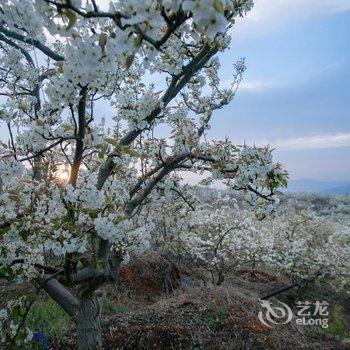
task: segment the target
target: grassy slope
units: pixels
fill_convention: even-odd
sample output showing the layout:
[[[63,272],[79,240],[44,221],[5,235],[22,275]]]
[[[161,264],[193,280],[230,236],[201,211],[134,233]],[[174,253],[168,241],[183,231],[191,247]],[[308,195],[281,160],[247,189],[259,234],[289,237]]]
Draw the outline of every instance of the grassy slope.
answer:
[[[307,326],[285,325],[269,328],[260,323],[257,316],[260,309],[258,298],[263,295],[288,283],[287,278],[279,278],[263,271],[252,278],[248,272],[243,272],[230,276],[222,286],[218,287],[212,285],[183,288],[179,279],[182,273],[186,274],[187,278],[194,279],[194,275],[189,275],[188,269],[172,271],[176,266],[167,265],[163,256],[148,254],[131,265],[123,269],[122,280],[118,288],[114,287],[108,288],[103,307],[104,341],[104,349],[294,349],[349,349],[350,324],[346,316],[350,314],[350,298],[345,292],[339,291],[335,292],[323,283],[320,287],[316,285],[301,294],[294,290],[279,296],[279,299],[291,305],[297,300],[327,300],[330,304],[330,326],[327,332],[318,327]],[[65,339],[56,338],[55,349],[74,349],[75,337],[71,331]],[[167,286],[169,282],[169,271],[174,289],[171,293]],[[162,267],[168,272],[162,275],[160,271]],[[158,271],[154,270],[154,265],[158,265]]]

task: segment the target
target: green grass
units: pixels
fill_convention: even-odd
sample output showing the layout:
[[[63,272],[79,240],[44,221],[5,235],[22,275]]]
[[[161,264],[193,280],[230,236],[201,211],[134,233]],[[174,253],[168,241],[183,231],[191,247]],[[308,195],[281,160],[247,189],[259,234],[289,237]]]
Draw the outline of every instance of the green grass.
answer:
[[[226,318],[229,314],[229,310],[225,307],[221,307],[217,309],[215,307],[212,303],[209,303],[209,307],[205,315],[205,322],[206,326],[212,330],[215,330],[219,325],[221,321],[222,320]]]
[[[207,313],[207,315],[205,317],[205,323],[208,328],[212,330],[215,330],[217,327],[219,323],[215,314],[213,313]]]
[[[69,333],[71,323],[70,318],[53,300],[38,300],[33,305],[27,319],[27,325],[31,330],[36,331],[42,330],[45,334],[51,338],[55,338],[63,336]],[[124,314],[130,310],[125,306],[117,303],[112,300],[106,300],[102,305],[102,314]]]
[[[220,307],[217,312],[217,315],[221,318],[227,318],[225,317],[229,316],[229,310],[225,307]]]
[[[102,307],[102,313],[105,314],[124,314],[128,312],[129,310],[129,308],[127,306],[117,303],[112,300],[107,300],[103,302]]]
[[[50,338],[55,338],[60,337],[68,333],[70,329],[70,318],[61,307],[57,305],[54,301],[50,300],[37,300],[33,305],[28,315],[27,320],[27,325],[33,332],[41,330]]]
[[[333,309],[331,315],[331,319],[330,319],[328,328],[325,329],[326,332],[331,334],[343,337],[350,337],[350,333],[347,329],[346,331],[343,320],[343,311],[341,306],[340,305],[336,305]]]

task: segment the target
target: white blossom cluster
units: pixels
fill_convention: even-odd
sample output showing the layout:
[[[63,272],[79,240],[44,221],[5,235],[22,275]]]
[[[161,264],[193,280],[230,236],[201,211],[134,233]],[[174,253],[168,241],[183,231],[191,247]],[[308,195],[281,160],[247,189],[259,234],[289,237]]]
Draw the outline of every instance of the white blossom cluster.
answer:
[[[27,327],[19,327],[21,319],[26,311],[26,307],[29,301],[24,297],[20,297],[19,299],[13,300],[8,301],[5,308],[0,309],[0,340],[2,344],[9,343],[17,347],[30,346],[31,341],[33,336],[33,332]]]
[[[262,231],[259,230],[260,222],[256,220],[253,212],[241,209],[234,203],[227,198],[219,198],[210,204],[204,204],[194,211],[190,212],[188,216],[188,224],[180,236],[180,239],[185,248],[185,252],[194,258],[199,264],[207,269],[211,273],[213,284],[221,284],[224,280],[225,275],[230,271],[237,269],[248,264],[253,266],[257,263],[262,261],[262,259],[268,251],[269,240]]]
[[[349,228],[308,212],[302,212],[298,214],[281,214],[274,219],[271,226],[265,225],[262,228],[270,238],[270,245],[268,254],[264,258],[265,264],[276,271],[289,275],[296,280],[311,279],[319,277],[324,277],[334,279],[341,282],[349,279],[350,243]]]
[[[190,205],[184,201],[179,205],[175,201],[164,198],[159,204],[152,204],[160,219],[153,237],[156,243],[175,250],[175,254],[189,256],[211,273],[213,284],[222,283],[227,273],[241,268],[250,268],[253,273],[260,269],[266,269],[274,273],[288,276],[295,282],[302,283],[322,278],[334,282],[334,286],[348,283],[349,279],[350,243],[350,227],[345,214],[339,222],[336,217],[319,216],[315,211],[301,209],[304,204],[302,199],[294,199],[278,208],[274,216],[269,216],[263,219],[259,218],[259,211],[246,210],[234,197],[230,196],[223,197],[220,192],[214,191],[214,195],[203,202],[203,198],[195,201],[195,205]],[[193,198],[196,192],[182,190],[187,198]],[[333,199],[332,203],[342,201]]]

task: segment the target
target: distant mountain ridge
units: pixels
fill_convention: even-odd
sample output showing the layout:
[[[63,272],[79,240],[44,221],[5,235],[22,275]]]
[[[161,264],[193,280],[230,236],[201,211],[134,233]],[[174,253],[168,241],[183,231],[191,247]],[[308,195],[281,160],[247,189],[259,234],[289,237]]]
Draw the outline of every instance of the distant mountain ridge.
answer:
[[[350,184],[348,185],[346,185],[333,188],[325,190],[321,192],[322,194],[335,195],[350,195]]]
[[[345,195],[350,194],[350,181],[321,181],[309,179],[299,179],[295,180],[292,180],[288,182],[287,192],[310,192],[323,194],[336,195]]]

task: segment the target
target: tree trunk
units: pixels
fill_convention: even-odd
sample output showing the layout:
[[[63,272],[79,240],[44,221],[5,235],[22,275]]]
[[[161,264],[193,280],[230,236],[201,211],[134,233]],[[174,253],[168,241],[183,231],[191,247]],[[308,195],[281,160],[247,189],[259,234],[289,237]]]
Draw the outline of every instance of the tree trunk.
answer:
[[[218,285],[218,286],[222,284],[224,281],[224,275],[222,271],[219,271],[218,274],[218,279],[216,285]]]
[[[78,350],[96,350],[102,349],[102,338],[101,325],[100,304],[98,298],[94,295],[81,298],[79,309],[76,318],[77,325],[78,341]]]

